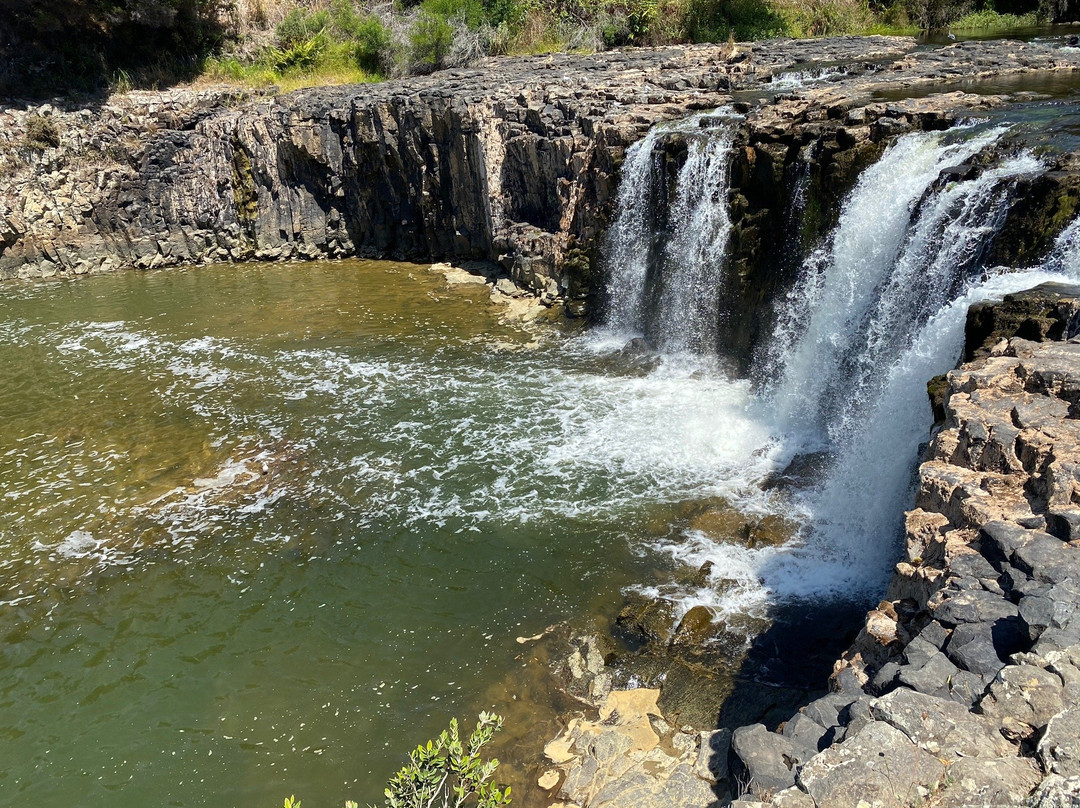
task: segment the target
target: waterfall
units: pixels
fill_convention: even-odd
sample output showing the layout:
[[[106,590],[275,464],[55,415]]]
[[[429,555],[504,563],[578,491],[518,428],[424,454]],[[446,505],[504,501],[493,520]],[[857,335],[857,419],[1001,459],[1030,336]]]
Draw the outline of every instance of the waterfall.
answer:
[[[930,416],[924,383],[933,376],[954,366],[960,355],[966,311],[971,303],[1032,284],[1025,272],[983,279],[985,254],[1002,224],[1018,178],[1042,172],[1042,165],[1028,153],[1008,158],[985,170],[943,171],[964,163],[1002,137],[1004,127],[987,130],[913,134],[900,138],[862,178],[845,201],[842,216],[827,245],[808,260],[770,356],[776,376],[771,393],[777,421],[788,443],[803,449],[825,449],[833,457],[821,483],[805,496],[812,523],[800,551],[768,560],[764,573],[790,595],[831,589],[848,591],[879,586],[892,565],[902,525],[899,517],[908,505],[919,443],[926,439]]]
[[[804,265],[800,280],[781,309],[777,334],[768,353],[778,419],[792,432],[815,435],[826,447],[842,410],[864,404],[867,380],[857,389],[853,374],[881,367],[892,351],[911,338],[911,330],[927,318],[931,300],[946,297],[976,253],[979,238],[986,234],[954,221],[957,206],[967,208],[968,219],[980,220],[996,185],[995,177],[954,184],[937,193],[928,193],[944,169],[965,162],[998,139],[1004,131],[1003,127],[951,141],[939,133],[915,133],[900,138],[862,176],[844,203],[839,223],[825,245],[813,253]],[[922,274],[926,261],[935,261],[934,249],[941,244],[947,227],[965,246],[943,245],[966,263],[957,274],[949,256],[942,254],[939,269]]]
[[[656,127],[628,150],[618,197],[618,215],[608,234],[604,249],[605,263],[611,272],[605,327],[618,334],[645,334],[657,347],[667,352],[715,353],[727,246],[731,230],[727,203],[729,159],[735,136],[734,123],[739,119],[724,109],[707,115],[695,116],[671,126]],[[673,136],[685,139],[687,156],[675,179],[675,196],[665,212],[664,147]],[[669,226],[657,233],[657,222],[665,218]]]
[[[773,506],[806,520],[799,540],[784,547],[746,548],[691,530],[661,547],[689,565],[712,561],[711,587],[681,594],[683,610],[701,602],[719,611],[745,611],[774,598],[819,596],[830,593],[857,596],[879,592],[896,558],[904,508],[908,507],[919,444],[927,438],[931,417],[924,384],[959,361],[968,306],[1056,278],[1080,275],[1080,222],[1066,229],[1041,268],[1015,272],[986,267],[986,258],[1015,195],[1018,181],[1044,171],[1042,164],[1027,152],[988,163],[989,151],[1009,128],[983,125],[899,137],[861,177],[844,200],[838,223],[820,248],[805,259],[794,288],[778,303],[778,325],[755,370],[759,391],[745,405],[759,427],[773,437],[746,458],[746,466],[759,468],[763,453],[779,462],[798,453],[824,451],[825,461],[815,485],[774,500]],[[613,243],[635,260],[635,289],[612,289],[611,300],[635,300],[634,318],[617,322],[647,329],[654,323],[663,355],[706,346],[709,332],[700,316],[723,316],[716,306],[730,224],[723,203],[730,135],[721,130],[692,149],[679,176],[668,237],[650,230],[650,216],[621,208]],[[635,178],[619,201],[659,193],[647,188],[646,153],[658,149],[661,135],[652,133],[633,154]],[[649,285],[658,268],[665,282],[650,296]],[[631,310],[611,308],[611,319]]]

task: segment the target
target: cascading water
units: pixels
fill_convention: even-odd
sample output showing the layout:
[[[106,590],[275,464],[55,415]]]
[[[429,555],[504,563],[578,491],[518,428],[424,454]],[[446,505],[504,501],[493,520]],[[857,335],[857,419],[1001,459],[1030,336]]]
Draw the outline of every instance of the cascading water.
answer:
[[[715,352],[726,251],[732,227],[727,208],[728,162],[734,139],[733,122],[739,120],[724,110],[704,116],[695,116],[676,125],[656,128],[628,151],[618,202],[619,214],[610,231],[605,246],[606,264],[611,267],[612,279],[605,323],[609,330],[620,334],[643,333],[665,352]],[[667,234],[657,237],[655,224],[660,214],[658,207],[662,196],[664,144],[671,135],[686,138],[687,157],[676,178],[676,195],[667,214]]]
[[[826,458],[819,483],[771,506],[798,516],[806,525],[799,540],[787,546],[749,549],[692,531],[664,548],[689,565],[712,561],[711,586],[681,595],[683,610],[702,602],[721,612],[753,610],[772,599],[834,593],[857,597],[879,589],[894,561],[919,443],[926,438],[931,419],[924,382],[955,364],[960,354],[965,313],[971,303],[1032,286],[1062,272],[1078,273],[1080,224],[1068,229],[1043,269],[1010,273],[986,269],[984,259],[1003,222],[1018,179],[1043,171],[1041,163],[1028,154],[1005,158],[979,171],[965,164],[1000,140],[1008,127],[963,127],[944,133],[913,133],[900,138],[866,171],[845,200],[838,224],[824,245],[805,260],[798,283],[780,306],[778,327],[758,370],[760,392],[746,403],[760,427],[774,437],[746,462],[760,470],[762,453],[783,462],[797,454],[824,450]],[[660,348],[694,346],[690,339],[662,341]],[[715,266],[715,239],[705,238]],[[641,308],[648,299],[638,291]]]

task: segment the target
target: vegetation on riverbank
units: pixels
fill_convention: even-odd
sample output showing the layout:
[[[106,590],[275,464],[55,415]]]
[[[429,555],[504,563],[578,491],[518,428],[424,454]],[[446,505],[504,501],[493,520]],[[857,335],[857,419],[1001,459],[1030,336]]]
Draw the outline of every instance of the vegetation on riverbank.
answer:
[[[587,52],[632,46],[714,41],[875,33],[907,33],[942,28],[991,30],[1075,19],[1080,15],[1080,0],[553,0],[178,0],[61,0],[48,4],[27,4],[19,0],[0,0],[0,39],[13,56],[0,66],[0,94],[24,96],[103,88],[158,87],[178,81],[203,80],[292,89],[302,86],[367,81],[464,65],[484,56],[562,51]]]

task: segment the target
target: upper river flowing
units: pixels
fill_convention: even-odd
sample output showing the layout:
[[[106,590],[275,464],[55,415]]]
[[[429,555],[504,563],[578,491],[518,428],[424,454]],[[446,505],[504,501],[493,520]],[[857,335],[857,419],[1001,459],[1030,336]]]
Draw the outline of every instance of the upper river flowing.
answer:
[[[751,484],[769,464],[766,456],[747,461],[769,433],[748,414],[749,386],[712,372],[705,361],[667,361],[648,373],[614,364],[594,342],[547,325],[503,325],[483,285],[454,286],[424,265],[354,262],[208,268],[5,286],[0,305],[0,689],[0,805],[272,806],[293,792],[311,806],[375,800],[408,749],[459,717],[512,701],[521,648],[514,639],[568,618],[582,625],[619,607],[621,591],[674,561],[656,547],[672,536],[678,503],[718,497],[760,510],[763,494]]]

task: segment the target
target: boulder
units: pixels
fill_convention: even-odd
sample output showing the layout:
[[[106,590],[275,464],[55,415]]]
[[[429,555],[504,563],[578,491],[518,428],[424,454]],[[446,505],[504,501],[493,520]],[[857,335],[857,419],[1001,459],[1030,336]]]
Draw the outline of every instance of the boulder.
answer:
[[[795,770],[801,755],[805,755],[804,750],[799,749],[787,738],[780,734],[771,732],[761,723],[735,729],[732,738],[732,749],[745,771],[746,793],[756,794],[779,791],[795,785]]]
[[[1029,759],[1013,756],[997,758],[960,758],[949,767],[942,791],[934,797],[933,808],[973,808],[977,806],[1019,806],[1040,782],[1041,775]]]
[[[1072,706],[1050,719],[1037,748],[1038,758],[1047,772],[1070,778],[1080,777],[1080,707]]]
[[[1063,777],[1052,773],[1044,779],[1035,792],[1024,805],[1028,808],[1076,808],[1080,803],[1080,777]]]
[[[908,665],[903,667],[899,672],[898,679],[900,683],[918,692],[931,695],[947,694],[950,682],[960,670],[948,658],[944,653],[937,651],[922,666]]]
[[[968,757],[1000,757],[1015,754],[1015,748],[1000,735],[994,723],[970,712],[962,705],[947,699],[939,698],[901,688],[871,703],[871,712],[874,718],[894,726],[922,749],[949,762]]]
[[[1064,686],[1060,677],[1041,668],[1026,664],[1006,666],[991,684],[988,692],[979,705],[980,712],[1004,730],[1016,731],[1014,721],[1030,727],[1030,732],[1020,732],[1021,736],[1028,737],[1042,731],[1053,717],[1064,709]]]
[[[884,722],[872,722],[851,738],[820,753],[803,766],[798,775],[799,785],[814,801],[817,808],[852,808],[862,803],[881,808],[903,808],[923,802],[945,777],[946,767],[937,757],[919,748],[901,731]]]

